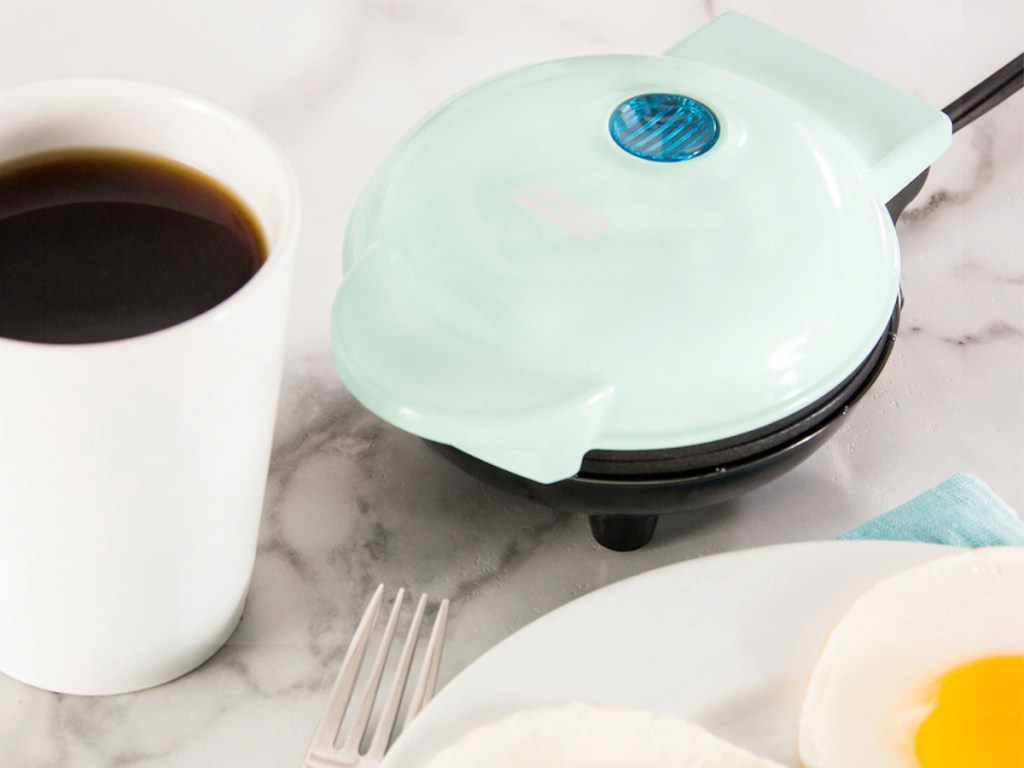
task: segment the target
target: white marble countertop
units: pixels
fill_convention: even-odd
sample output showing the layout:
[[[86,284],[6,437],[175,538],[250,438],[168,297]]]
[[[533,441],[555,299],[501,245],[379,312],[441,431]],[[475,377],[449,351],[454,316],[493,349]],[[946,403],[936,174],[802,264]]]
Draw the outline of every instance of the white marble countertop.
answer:
[[[1011,0],[877,0],[848,4],[782,0],[775,3],[649,0],[458,2],[454,0],[179,0],[173,3],[119,0],[6,2],[0,25],[0,85],[63,74],[116,74],[170,83],[209,97],[261,124],[280,144],[296,169],[304,200],[304,223],[294,295],[288,363],[252,592],[242,623],[227,647],[196,672],[159,688],[127,696],[86,698],[47,694],[0,676],[0,766],[15,768],[298,766],[354,623],[372,586],[381,581],[454,598],[453,618],[442,683],[519,626],[583,593],[651,567],[717,552],[787,541],[826,539],[931,487],[957,471],[974,472],[1015,508],[1024,509],[1024,156],[1024,96],[1018,95],[955,136],[952,148],[936,164],[923,194],[898,226],[903,251],[905,307],[897,347],[881,378],[835,438],[797,470],[746,498],[704,512],[664,519],[649,547],[626,555],[601,549],[591,540],[584,509],[553,509],[483,487],[452,468],[414,438],[382,424],[353,401],[333,374],[326,351],[328,306],[340,278],[340,246],[347,215],[360,189],[385,152],[412,123],[438,102],[475,81],[519,65],[577,54],[661,51],[722,10],[742,10],[941,107],[1020,52],[1024,9]]]

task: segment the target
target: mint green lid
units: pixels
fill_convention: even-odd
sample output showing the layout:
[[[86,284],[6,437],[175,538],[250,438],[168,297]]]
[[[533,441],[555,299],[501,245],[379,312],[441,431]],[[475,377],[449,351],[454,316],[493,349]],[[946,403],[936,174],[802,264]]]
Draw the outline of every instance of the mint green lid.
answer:
[[[332,322],[334,360],[345,385],[368,409],[409,432],[453,446],[497,466],[542,483],[572,477],[589,449],[636,450],[681,447],[723,439],[777,422],[827,394],[857,368],[883,334],[898,296],[899,254],[895,231],[883,205],[948,147],[951,126],[944,114],[885,84],[738,14],[726,14],[661,56],[599,56],[544,63],[488,80],[436,109],[400,143],[367,186],[350,220],[344,251],[345,276],[334,306]],[[664,153],[631,126],[649,100],[615,123],[616,111],[635,97],[652,94],[686,98],[678,125],[661,125]]]

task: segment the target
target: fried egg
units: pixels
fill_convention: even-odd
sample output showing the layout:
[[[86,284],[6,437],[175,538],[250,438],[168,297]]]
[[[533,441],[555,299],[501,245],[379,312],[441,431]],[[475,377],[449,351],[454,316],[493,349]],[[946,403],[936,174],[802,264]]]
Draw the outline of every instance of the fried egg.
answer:
[[[811,676],[799,720],[799,753],[805,768],[1022,768],[1024,764],[1024,547],[992,547],[940,558],[886,578],[860,597],[832,630]]]
[[[629,708],[572,704],[524,710],[471,731],[428,762],[426,768],[683,768],[784,768],[775,762],[758,757],[714,736],[698,726],[680,719]]]

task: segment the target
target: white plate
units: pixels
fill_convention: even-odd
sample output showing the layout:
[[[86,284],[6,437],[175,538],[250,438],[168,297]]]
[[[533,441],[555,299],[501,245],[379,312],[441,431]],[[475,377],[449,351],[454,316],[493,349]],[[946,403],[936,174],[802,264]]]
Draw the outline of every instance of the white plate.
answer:
[[[888,574],[956,550],[936,545],[895,542],[850,541],[789,544],[714,556],[669,566],[618,582],[568,604],[535,621],[489,651],[446,686],[394,746],[381,768],[415,768],[470,728],[525,706],[575,701],[631,706],[684,717],[762,756],[794,766],[797,719],[806,681],[827,633],[857,595]]]

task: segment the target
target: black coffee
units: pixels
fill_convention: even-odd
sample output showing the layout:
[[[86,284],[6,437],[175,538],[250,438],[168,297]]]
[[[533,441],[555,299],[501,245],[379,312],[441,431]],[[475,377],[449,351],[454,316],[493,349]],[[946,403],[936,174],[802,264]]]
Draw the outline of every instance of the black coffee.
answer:
[[[189,167],[152,155],[116,150],[71,150],[23,158],[0,166],[0,337],[27,341],[70,344],[116,340],[136,336],[172,326],[214,307],[239,289],[255,274],[266,258],[266,248],[260,228],[244,204],[215,180]]]

